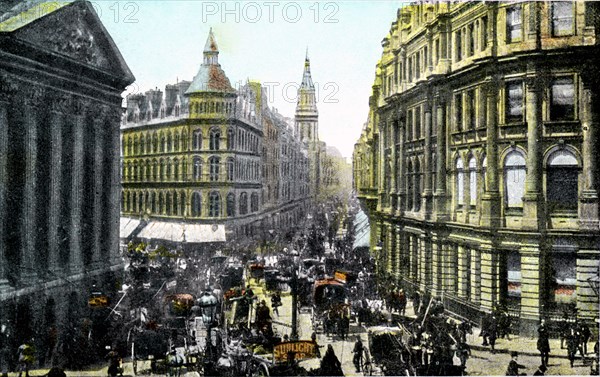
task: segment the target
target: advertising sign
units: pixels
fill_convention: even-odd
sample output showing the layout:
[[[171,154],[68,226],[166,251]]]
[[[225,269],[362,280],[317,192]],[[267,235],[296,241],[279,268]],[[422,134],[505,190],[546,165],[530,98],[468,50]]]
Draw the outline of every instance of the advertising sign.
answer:
[[[287,356],[289,352],[295,352],[295,360],[299,361],[300,360],[308,359],[317,357],[317,353],[316,349],[317,345],[311,341],[296,341],[294,342],[286,342],[278,344],[274,346],[274,358],[276,362],[283,362],[287,361],[288,356]]]

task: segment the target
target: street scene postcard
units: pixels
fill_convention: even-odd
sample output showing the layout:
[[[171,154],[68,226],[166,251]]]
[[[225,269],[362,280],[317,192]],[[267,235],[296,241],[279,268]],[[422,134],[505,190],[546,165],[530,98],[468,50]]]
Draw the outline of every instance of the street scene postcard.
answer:
[[[600,199],[600,1],[368,0],[255,1],[149,0],[0,0],[0,377],[133,376],[493,376],[599,376]]]

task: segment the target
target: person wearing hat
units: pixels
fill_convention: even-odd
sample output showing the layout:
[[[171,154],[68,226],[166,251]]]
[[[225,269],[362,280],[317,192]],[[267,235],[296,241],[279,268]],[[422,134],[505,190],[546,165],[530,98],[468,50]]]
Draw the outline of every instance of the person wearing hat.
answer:
[[[525,375],[520,373],[519,374],[519,369],[521,369],[525,368],[525,366],[521,364],[518,363],[518,352],[512,350],[511,355],[511,359],[507,368],[506,373],[507,376],[514,376]]]
[[[535,376],[544,376],[547,369],[545,365],[543,364],[541,364],[538,368],[533,374]]]
[[[547,328],[545,324],[545,320],[543,318],[538,329],[538,335],[537,348],[540,353],[541,357],[541,361],[542,365],[548,365],[549,355],[550,351],[549,338],[549,333]]]

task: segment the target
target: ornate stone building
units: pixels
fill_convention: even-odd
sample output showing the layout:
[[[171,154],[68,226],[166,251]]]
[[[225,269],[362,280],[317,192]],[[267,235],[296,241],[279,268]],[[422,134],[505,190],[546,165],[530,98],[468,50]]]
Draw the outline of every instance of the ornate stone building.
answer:
[[[9,351],[9,360],[0,360],[3,366],[15,364],[15,351],[20,344],[33,337],[35,348],[48,351],[38,354],[40,364],[48,363],[52,357],[62,356],[58,350],[81,348],[71,356],[76,357],[80,352],[91,358],[97,350],[88,343],[75,345],[79,332],[103,323],[106,314],[88,307],[88,296],[93,289],[115,297],[115,273],[123,268],[118,246],[119,228],[119,130],[122,90],[134,81],[134,77],[89,2],[13,2],[3,2],[0,11],[0,336],[0,347]],[[103,332],[93,332],[91,340],[100,343]],[[85,363],[87,359],[83,357],[78,361]]]
[[[471,319],[499,305],[506,305],[512,314],[519,317],[522,329],[529,332],[540,318],[557,316],[564,309],[576,309],[578,318],[586,320],[598,319],[598,294],[593,292],[592,279],[597,278],[600,255],[598,184],[598,83],[599,30],[596,2],[465,2],[421,3],[402,7],[382,43],[383,53],[377,67],[368,121],[354,150],[354,184],[372,223],[372,244],[380,269],[413,290],[426,291],[443,298],[447,308]]]
[[[305,182],[297,180],[292,185],[288,176],[293,171],[295,180],[303,177],[307,168],[306,157],[298,140],[289,137],[288,126],[283,117],[268,107],[265,89],[257,82],[249,82],[235,90],[218,62],[218,46],[211,30],[205,45],[203,62],[193,81],[169,85],[165,89],[165,96],[160,90],[151,90],[142,95],[130,96],[122,125],[122,180],[123,184],[122,211],[124,216],[145,218],[151,222],[139,235],[144,238],[190,243],[192,234],[183,235],[181,229],[170,227],[174,223],[195,223],[202,234],[197,238],[197,243],[245,238],[249,236],[262,237],[256,228],[289,227],[305,214],[308,196]],[[215,238],[214,233],[224,228],[224,233]],[[147,231],[154,227],[157,231]]]

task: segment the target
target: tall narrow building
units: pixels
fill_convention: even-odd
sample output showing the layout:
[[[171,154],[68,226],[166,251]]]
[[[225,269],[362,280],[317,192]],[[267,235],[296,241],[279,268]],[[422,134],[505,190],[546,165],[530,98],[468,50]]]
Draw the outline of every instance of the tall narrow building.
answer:
[[[303,77],[302,82],[298,91],[298,99],[295,116],[295,132],[297,137],[305,143],[307,147],[309,160],[310,196],[315,197],[319,192],[320,168],[320,157],[322,149],[322,143],[319,142],[318,131],[318,112],[316,104],[316,91],[312,79],[310,69],[310,61],[307,54],[305,60]]]

